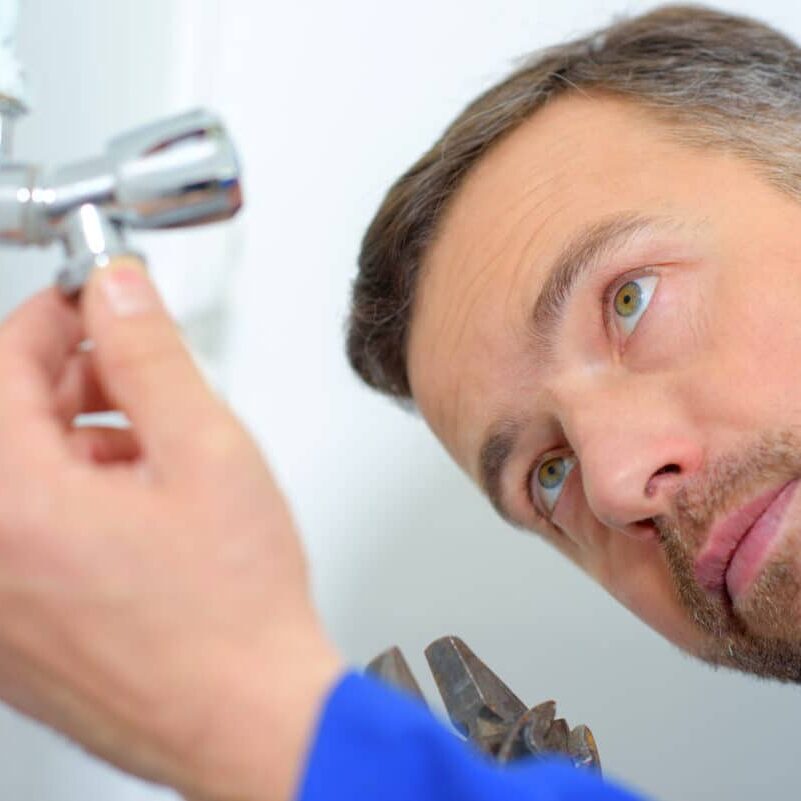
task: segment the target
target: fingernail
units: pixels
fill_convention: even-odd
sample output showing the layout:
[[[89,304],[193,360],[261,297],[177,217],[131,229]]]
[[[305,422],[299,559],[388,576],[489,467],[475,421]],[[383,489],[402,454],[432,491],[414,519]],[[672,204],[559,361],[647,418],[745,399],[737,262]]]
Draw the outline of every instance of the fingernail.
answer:
[[[101,285],[104,294],[114,314],[123,317],[129,317],[152,311],[157,305],[157,297],[154,287],[145,273],[142,269],[128,265],[120,265],[102,268]]]

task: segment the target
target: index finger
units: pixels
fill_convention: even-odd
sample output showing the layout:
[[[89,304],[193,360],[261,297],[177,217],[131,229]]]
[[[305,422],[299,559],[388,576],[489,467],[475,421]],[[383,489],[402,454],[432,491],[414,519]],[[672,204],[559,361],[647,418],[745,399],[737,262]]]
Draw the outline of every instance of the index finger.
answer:
[[[83,336],[83,326],[78,309],[55,288],[51,287],[36,294],[12,312],[0,326],[0,428],[11,433],[3,438],[6,446],[15,439],[14,430],[23,431],[28,448],[46,444],[39,441],[38,437],[59,437],[63,443],[63,432],[55,413],[55,388],[70,355],[74,353]]]

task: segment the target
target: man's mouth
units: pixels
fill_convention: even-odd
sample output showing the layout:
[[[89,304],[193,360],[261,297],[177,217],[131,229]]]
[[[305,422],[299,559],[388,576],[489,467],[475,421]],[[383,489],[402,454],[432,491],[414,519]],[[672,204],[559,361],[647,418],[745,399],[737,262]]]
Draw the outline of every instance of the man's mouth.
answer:
[[[784,513],[791,500],[799,483],[796,479],[765,492],[714,525],[695,562],[695,576],[700,586],[713,595],[721,595],[725,587],[732,602],[745,595],[756,579],[766,563],[771,545],[778,535]]]

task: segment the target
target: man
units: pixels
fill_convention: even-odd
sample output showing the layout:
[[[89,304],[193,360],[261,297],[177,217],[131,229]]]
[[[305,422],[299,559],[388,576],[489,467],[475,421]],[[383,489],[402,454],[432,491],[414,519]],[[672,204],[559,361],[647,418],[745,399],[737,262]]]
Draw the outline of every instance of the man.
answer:
[[[697,9],[667,8],[547,53],[475,102],[389,194],[364,242],[349,342],[352,363],[371,384],[414,400],[439,438],[510,521],[539,531],[664,636],[705,659],[792,681],[801,677],[797,484],[799,473],[796,336],[801,306],[798,118],[801,114],[801,54],[788,40],[756,23]],[[288,511],[253,443],[199,376],[151,285],[136,262],[121,261],[93,276],[78,305],[44,292],[19,309],[0,329],[0,687],[4,700],[62,731],[123,769],[172,786],[193,799],[512,799],[620,799],[631,796],[560,764],[530,765],[501,774],[472,756],[413,703],[350,673],[323,632],[309,597],[302,554]],[[75,414],[110,408],[124,409],[133,424],[127,431],[75,427]]]
[[[792,332],[801,321],[801,245],[796,239],[801,210],[801,53],[789,40],[756,23],[700,9],[665,8],[575,43],[553,49],[474,102],[390,192],[366,236],[355,291],[348,353],[365,381],[395,396],[412,397],[435,433],[508,521],[537,531],[663,635],[704,659],[787,680],[801,680],[801,499],[793,500],[801,465],[801,420],[794,401],[801,372]]]

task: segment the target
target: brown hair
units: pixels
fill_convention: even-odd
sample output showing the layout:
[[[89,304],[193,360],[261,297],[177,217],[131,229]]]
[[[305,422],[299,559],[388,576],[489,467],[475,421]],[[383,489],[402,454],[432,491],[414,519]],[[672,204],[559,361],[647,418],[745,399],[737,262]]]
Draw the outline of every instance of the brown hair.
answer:
[[[756,164],[771,182],[801,200],[801,51],[789,38],[754,20],[693,6],[666,6],[633,19],[620,21],[593,34],[530,56],[508,77],[479,96],[450,124],[436,143],[392,185],[364,236],[353,290],[346,349],[352,366],[366,383],[397,398],[411,397],[406,365],[406,344],[421,262],[449,203],[467,172],[488,149],[556,95],[575,89],[600,89],[647,106],[677,127],[681,140],[694,146],[723,148]]]

